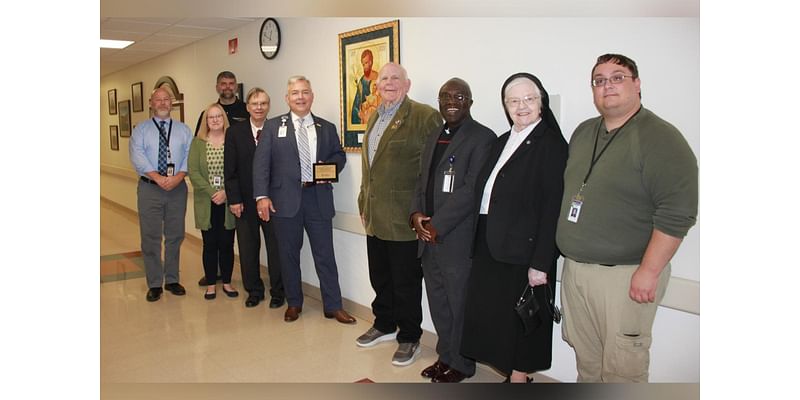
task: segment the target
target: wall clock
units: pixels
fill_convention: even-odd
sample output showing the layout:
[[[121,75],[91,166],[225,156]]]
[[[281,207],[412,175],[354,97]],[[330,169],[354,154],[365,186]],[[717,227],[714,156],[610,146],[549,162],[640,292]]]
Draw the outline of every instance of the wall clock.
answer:
[[[259,37],[260,50],[264,58],[271,60],[276,57],[280,48],[281,40],[281,35],[279,26],[277,22],[274,18],[267,18],[262,24]]]

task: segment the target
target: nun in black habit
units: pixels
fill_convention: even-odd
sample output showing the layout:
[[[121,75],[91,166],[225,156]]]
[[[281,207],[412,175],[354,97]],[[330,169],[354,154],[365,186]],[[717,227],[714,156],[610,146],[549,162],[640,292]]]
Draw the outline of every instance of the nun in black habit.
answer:
[[[549,369],[551,365],[553,317],[548,306],[554,300],[557,253],[555,235],[563,189],[563,177],[568,151],[568,145],[549,106],[549,97],[540,80],[529,73],[516,73],[507,79],[501,89],[502,103],[511,128],[496,141],[475,185],[479,214],[475,226],[475,239],[473,245],[473,265],[468,285],[461,354],[496,368],[511,382],[527,382],[529,373]],[[526,335],[520,318],[513,308],[527,285],[533,286],[534,295],[541,306],[537,315],[541,322],[538,328]]]

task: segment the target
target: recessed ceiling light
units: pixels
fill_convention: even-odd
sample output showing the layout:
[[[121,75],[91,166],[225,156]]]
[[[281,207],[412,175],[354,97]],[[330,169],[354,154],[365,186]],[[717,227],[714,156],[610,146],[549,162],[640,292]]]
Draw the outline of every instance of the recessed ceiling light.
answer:
[[[121,49],[126,47],[134,43],[133,41],[116,40],[100,39],[100,48],[108,48]]]

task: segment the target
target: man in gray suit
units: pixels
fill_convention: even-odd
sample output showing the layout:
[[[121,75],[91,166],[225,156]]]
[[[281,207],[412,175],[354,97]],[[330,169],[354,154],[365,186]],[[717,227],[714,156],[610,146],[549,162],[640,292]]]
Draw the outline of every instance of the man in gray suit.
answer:
[[[288,305],[284,318],[287,323],[297,320],[302,311],[303,297],[301,284],[300,253],[303,242],[303,229],[308,234],[323,300],[324,316],[347,324],[356,323],[355,319],[343,310],[332,238],[332,219],[335,213],[331,182],[315,182],[312,170],[314,162],[335,163],[337,172],[344,168],[346,157],[333,124],[312,114],[311,107],[314,97],[309,80],[302,76],[294,76],[289,79],[286,101],[291,111],[267,121],[255,151],[253,163],[253,192],[259,217],[265,221],[272,221],[279,241],[278,251],[280,255],[284,288]]]
[[[436,383],[452,383],[461,381],[475,374],[475,362],[460,355],[465,295],[471,266],[470,249],[473,238],[474,192],[475,178],[487,158],[491,143],[497,136],[488,128],[472,119],[470,109],[473,103],[471,91],[467,83],[460,78],[451,78],[440,88],[438,100],[440,112],[446,124],[432,133],[428,139],[421,158],[422,165],[411,208],[411,224],[419,239],[418,256],[422,257],[422,266],[432,319],[439,338],[436,349],[439,357],[435,363],[422,371],[421,375]]]

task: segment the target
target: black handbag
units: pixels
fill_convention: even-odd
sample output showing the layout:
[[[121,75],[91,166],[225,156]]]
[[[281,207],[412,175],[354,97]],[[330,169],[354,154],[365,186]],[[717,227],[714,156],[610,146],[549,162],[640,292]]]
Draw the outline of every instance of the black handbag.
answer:
[[[524,329],[524,335],[528,335],[537,329],[541,325],[542,321],[538,313],[540,306],[534,295],[533,288],[527,284],[515,306],[515,310],[522,322]],[[548,299],[547,309],[557,325],[561,320],[561,313],[557,305],[555,305],[553,296],[549,284],[546,284]]]
[[[540,326],[542,322],[538,314],[540,306],[534,295],[533,288],[527,284],[515,306],[515,310],[520,318],[524,328],[524,335],[528,335],[536,330]]]

